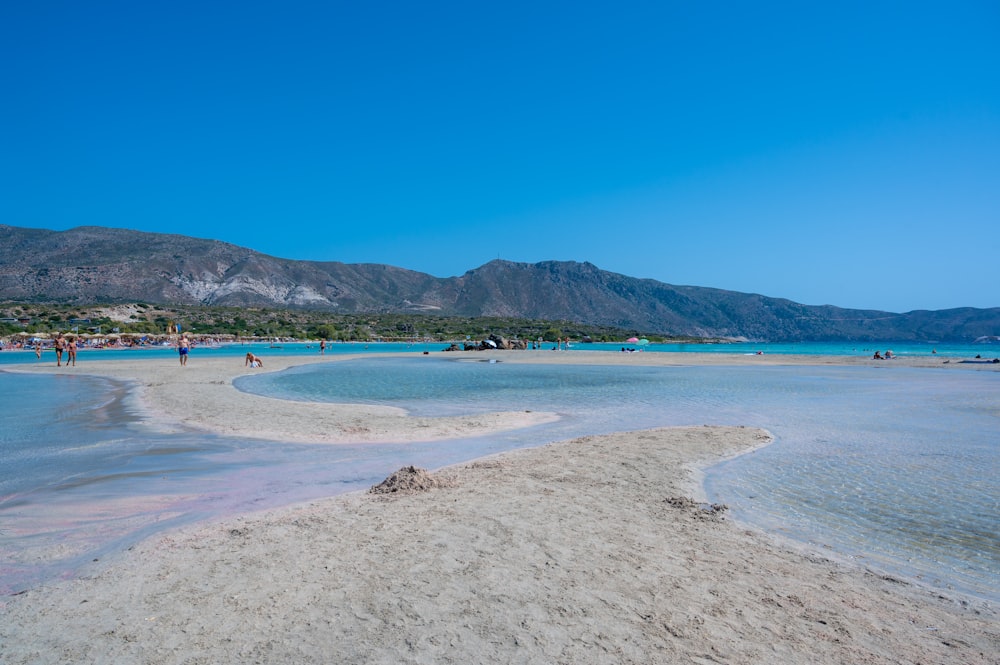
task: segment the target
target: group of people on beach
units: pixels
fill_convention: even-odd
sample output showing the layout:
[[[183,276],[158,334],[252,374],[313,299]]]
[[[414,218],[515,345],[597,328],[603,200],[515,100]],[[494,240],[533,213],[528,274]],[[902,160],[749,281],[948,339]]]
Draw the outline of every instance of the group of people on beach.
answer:
[[[65,354],[65,366],[75,366],[77,355],[77,341],[71,336],[56,333],[53,346],[56,356],[58,366],[62,367]],[[186,333],[182,334],[177,341],[177,348],[180,366],[186,366],[191,348],[191,343]],[[260,368],[264,366],[260,357],[249,351],[245,358],[245,365],[254,368]],[[38,343],[35,347],[36,358],[41,359],[42,353],[42,345]]]
[[[557,338],[553,347],[552,346],[552,350],[570,350],[570,337],[565,338]],[[537,343],[537,348],[535,342],[532,342],[532,349],[541,348],[542,342],[540,337]]]
[[[887,350],[884,356],[879,352],[881,351],[876,350],[873,356],[873,359],[880,359],[878,360],[886,359],[893,359],[894,357],[892,350]]]
[[[65,336],[61,333],[57,333],[54,342],[54,348],[57,360],[57,366],[62,366],[63,355],[66,354],[66,366],[75,366],[77,353],[77,344],[75,338]],[[41,358],[41,345],[35,345],[36,358]]]

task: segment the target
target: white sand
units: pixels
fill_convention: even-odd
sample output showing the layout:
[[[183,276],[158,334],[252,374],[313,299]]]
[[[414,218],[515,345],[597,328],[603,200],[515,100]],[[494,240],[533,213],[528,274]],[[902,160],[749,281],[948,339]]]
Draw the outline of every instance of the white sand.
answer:
[[[54,363],[10,366],[14,372],[92,374],[125,381],[138,386],[138,398],[150,417],[149,425],[163,432],[174,430],[180,425],[220,434],[279,441],[314,443],[412,442],[466,437],[521,428],[555,420],[557,416],[551,413],[521,411],[432,418],[410,417],[401,409],[379,406],[308,403],[253,395],[236,390],[231,383],[239,376],[275,371],[309,363],[350,361],[364,356],[341,356],[334,359],[321,359],[316,355],[266,357],[263,370],[245,367],[243,358],[198,358],[196,350],[186,367],[181,367],[175,358],[112,359],[81,353],[76,367],[56,368]],[[129,351],[110,352],[125,355]],[[408,357],[424,357],[410,353]]]
[[[1000,663],[1000,615],[987,604],[949,597],[851,565],[837,563],[750,530],[681,498],[701,499],[695,468],[766,443],[767,433],[755,429],[702,427],[664,429],[587,438],[502,455],[443,471],[448,487],[400,495],[355,494],[159,535],[104,563],[92,577],[57,583],[0,600],[0,663],[670,663]],[[288,402],[242,395],[227,384],[237,372],[197,368],[197,355],[187,369],[137,366],[144,378],[143,399],[159,409],[211,428],[247,427],[214,419],[210,409],[239,410],[249,404],[270,414],[290,407]],[[358,414],[352,407],[328,422],[354,416],[371,432],[385,432],[413,420],[395,413]],[[118,363],[100,374],[128,378],[132,371]],[[651,354],[628,354],[627,362],[667,362]],[[184,405],[193,397],[211,402],[195,412]],[[284,438],[306,437],[293,419]],[[545,361],[569,362],[574,354],[550,353]],[[571,360],[603,363],[588,352]],[[540,361],[541,352],[510,355]],[[700,361],[685,354],[683,365]]]

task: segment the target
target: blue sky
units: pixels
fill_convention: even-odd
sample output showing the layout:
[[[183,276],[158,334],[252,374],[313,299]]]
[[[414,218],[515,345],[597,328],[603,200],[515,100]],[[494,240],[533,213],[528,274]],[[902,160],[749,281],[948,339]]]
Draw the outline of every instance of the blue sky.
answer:
[[[389,264],[442,276],[458,275],[493,259],[588,261],[603,269],[668,282],[759,293],[807,303],[896,311],[1000,306],[1000,4],[993,1],[948,3],[398,2],[82,2],[3,3],[0,18],[0,224],[55,229],[97,225],[215,238],[286,258]]]

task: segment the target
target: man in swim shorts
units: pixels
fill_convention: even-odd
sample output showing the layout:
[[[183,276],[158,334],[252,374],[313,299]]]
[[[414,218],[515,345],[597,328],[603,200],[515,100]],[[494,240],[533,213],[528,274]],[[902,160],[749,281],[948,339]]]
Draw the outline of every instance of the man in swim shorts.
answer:
[[[54,344],[55,351],[57,359],[57,366],[61,366],[61,363],[66,344],[61,332],[57,333]]]
[[[185,334],[180,337],[178,344],[179,359],[181,366],[186,366],[187,359],[189,351],[189,343]]]

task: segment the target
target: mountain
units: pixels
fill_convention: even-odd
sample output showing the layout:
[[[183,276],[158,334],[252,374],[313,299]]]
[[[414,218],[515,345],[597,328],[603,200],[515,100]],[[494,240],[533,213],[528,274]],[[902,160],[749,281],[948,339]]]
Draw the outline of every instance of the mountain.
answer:
[[[457,277],[441,278],[387,265],[287,260],[219,241],[100,227],[80,227],[61,232],[0,225],[0,300],[71,303],[134,302],[301,308],[343,313],[432,312],[443,315],[520,317],[609,325],[650,334],[732,337],[774,341],[875,340],[972,341],[981,336],[1000,335],[1000,309],[960,309],[899,313],[804,305],[780,298],[693,286],[678,286],[604,271],[589,263],[551,261],[532,264],[495,260]]]

